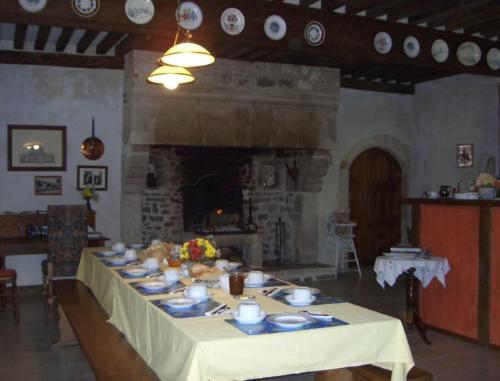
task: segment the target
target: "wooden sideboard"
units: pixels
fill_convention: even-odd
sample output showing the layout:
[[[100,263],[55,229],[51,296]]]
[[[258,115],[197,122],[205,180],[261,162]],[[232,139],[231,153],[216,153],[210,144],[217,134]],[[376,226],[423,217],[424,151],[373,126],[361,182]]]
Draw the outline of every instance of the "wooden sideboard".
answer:
[[[0,215],[0,268],[4,268],[5,264],[5,256],[12,255],[20,255],[47,254],[48,248],[48,237],[27,238],[25,233],[27,225],[47,225],[48,214],[43,213],[32,213],[4,214]],[[88,243],[89,247],[96,247],[105,246],[105,241],[109,239],[104,237],[88,238]],[[89,211],[87,217],[87,224],[95,230],[96,213],[93,211]]]
[[[500,315],[500,200],[411,199],[407,199],[402,202],[411,206],[412,220],[412,244],[425,247],[431,251],[433,255],[446,257],[450,264],[451,270],[447,276],[445,289],[434,282],[420,292],[420,316],[427,325],[444,330],[475,340],[484,345],[491,344],[500,347],[500,327],[497,322]]]

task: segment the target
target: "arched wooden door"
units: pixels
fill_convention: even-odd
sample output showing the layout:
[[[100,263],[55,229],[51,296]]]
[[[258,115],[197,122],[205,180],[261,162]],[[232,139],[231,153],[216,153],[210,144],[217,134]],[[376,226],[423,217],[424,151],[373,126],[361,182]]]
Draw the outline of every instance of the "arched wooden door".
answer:
[[[400,166],[393,156],[381,149],[371,148],[361,153],[352,163],[349,170],[349,206],[351,210],[351,219],[357,223],[355,244],[358,251],[359,259],[362,265],[373,265],[375,258],[391,246],[400,242],[402,175]]]

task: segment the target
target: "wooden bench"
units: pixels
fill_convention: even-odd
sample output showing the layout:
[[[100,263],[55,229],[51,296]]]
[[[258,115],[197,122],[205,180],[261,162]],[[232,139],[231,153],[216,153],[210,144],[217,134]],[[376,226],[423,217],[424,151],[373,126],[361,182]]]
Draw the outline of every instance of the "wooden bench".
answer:
[[[138,380],[143,381],[160,381],[157,376],[131,346],[121,332],[107,322],[108,317],[87,287],[79,281],[71,279],[53,280],[53,287],[59,303],[61,339],[63,344],[73,338],[77,339],[92,369],[97,380],[114,381]]]
[[[315,381],[391,381],[391,372],[376,366],[370,365],[363,365],[365,366],[351,367],[344,369],[332,370],[319,372],[315,375]],[[433,380],[433,375],[430,373],[420,368],[413,367],[407,375],[407,381],[429,381]]]

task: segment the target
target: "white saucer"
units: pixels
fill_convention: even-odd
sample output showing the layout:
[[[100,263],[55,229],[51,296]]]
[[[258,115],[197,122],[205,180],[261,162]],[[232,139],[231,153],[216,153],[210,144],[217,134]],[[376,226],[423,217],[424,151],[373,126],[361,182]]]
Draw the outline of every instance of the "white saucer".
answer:
[[[325,30],[322,24],[318,21],[310,21],[306,26],[304,32],[304,36],[307,43],[312,46],[317,46],[321,45],[324,41],[326,35]]]
[[[113,258],[115,259],[110,259],[107,261],[113,265],[118,266],[125,266],[127,263],[128,262],[127,259],[121,258]]]
[[[187,288],[184,292],[184,296],[193,300],[195,300],[198,302],[204,302],[208,300],[211,296],[211,294],[209,291],[205,296],[201,297],[194,297],[189,295],[189,291]]]
[[[236,269],[242,266],[242,263],[238,262],[229,262],[229,269],[232,270]]]
[[[431,54],[435,61],[441,63],[445,62],[448,58],[449,54],[449,49],[448,45],[445,41],[441,39],[438,39],[433,42],[431,49]]]
[[[176,18],[179,26],[184,29],[189,30],[194,30],[198,28],[202,24],[203,18],[203,13],[198,5],[190,1],[183,1],[179,6],[176,11]]]
[[[159,302],[163,305],[165,305],[174,309],[186,309],[190,308],[194,305],[197,304],[197,301],[193,299],[189,298],[171,298],[169,299],[162,300]]]
[[[123,270],[123,274],[124,273],[127,275],[135,277],[142,277],[146,275],[147,274],[147,270],[143,268],[131,268],[129,269]]]
[[[236,35],[240,34],[243,30],[245,26],[245,18],[243,14],[239,9],[235,8],[227,8],[222,14],[220,20],[220,24],[225,33],[232,35]]]
[[[480,61],[481,57],[481,49],[476,43],[472,42],[464,42],[458,47],[457,52],[457,58],[463,65],[467,66],[471,66],[475,65]]]
[[[315,320],[303,314],[276,314],[274,315],[270,315],[267,317],[267,321],[272,324],[276,325],[280,327],[289,329],[298,328],[303,326],[314,322]]]
[[[147,290],[152,291],[156,291],[164,289],[168,286],[167,285],[165,282],[159,281],[153,281],[149,282],[144,282],[140,284],[141,287]]]
[[[415,58],[419,55],[420,51],[420,46],[419,42],[416,37],[412,36],[407,36],[409,37],[406,37],[403,44],[403,48],[406,55],[411,58]]]
[[[245,317],[239,316],[238,311],[233,311],[232,313],[233,317],[238,323],[243,324],[255,324],[259,323],[264,320],[264,318],[268,315],[263,311],[261,310],[259,316],[253,317]]]
[[[500,50],[496,48],[493,48],[488,51],[487,58],[487,63],[489,67],[493,70],[497,70],[500,69]]]
[[[299,307],[303,306],[307,306],[314,302],[316,298],[313,294],[309,300],[305,300],[297,301],[293,299],[292,295],[286,295],[285,298],[288,303],[293,306]]]
[[[128,248],[136,249],[140,249],[144,248],[144,244],[140,243],[132,243],[128,245],[130,247]]]
[[[266,20],[264,26],[264,31],[268,38],[275,41],[280,40],[286,35],[287,28],[286,23],[282,17],[278,15],[270,15]]]
[[[322,291],[318,290],[320,289],[309,287],[313,295],[318,294]],[[290,294],[292,293],[295,287],[291,287],[293,288],[288,288],[282,290],[285,292],[285,293]]]
[[[41,11],[46,5],[47,4],[47,0],[19,0],[19,3],[21,7],[25,10],[29,12],[34,13]]]
[[[98,252],[98,254],[102,255],[100,256],[109,257],[115,256],[122,253],[119,251],[114,250],[110,250],[108,251],[104,251]]]
[[[148,23],[153,18],[155,10],[153,2],[150,0],[127,0],[125,3],[125,12],[128,19],[136,24],[142,25]]]
[[[376,51],[381,54],[387,54],[392,48],[392,39],[388,33],[384,32],[380,32],[376,34],[376,35],[373,42]]]

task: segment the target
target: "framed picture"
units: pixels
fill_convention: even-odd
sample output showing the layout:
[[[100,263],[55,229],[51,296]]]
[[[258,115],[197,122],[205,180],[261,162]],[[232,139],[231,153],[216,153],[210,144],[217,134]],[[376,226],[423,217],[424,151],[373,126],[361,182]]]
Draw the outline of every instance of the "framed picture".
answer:
[[[66,127],[58,126],[13,125],[9,125],[7,141],[8,149],[8,171],[66,171]]]
[[[472,167],[473,165],[473,144],[457,144],[457,163],[458,167]]]
[[[82,190],[87,187],[92,187],[96,190],[107,190],[107,166],[77,166],[77,189]]]
[[[35,195],[62,195],[62,176],[35,176],[34,181],[34,187]]]

